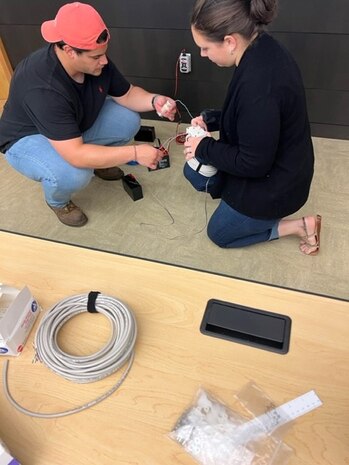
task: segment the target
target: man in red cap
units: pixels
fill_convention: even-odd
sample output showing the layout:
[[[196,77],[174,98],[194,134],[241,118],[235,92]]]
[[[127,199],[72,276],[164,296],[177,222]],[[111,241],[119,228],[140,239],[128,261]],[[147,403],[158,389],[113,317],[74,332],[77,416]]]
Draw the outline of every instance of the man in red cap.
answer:
[[[61,222],[69,226],[83,226],[87,221],[86,215],[71,199],[72,195],[86,186],[94,175],[107,180],[120,179],[124,172],[117,166],[135,160],[140,164],[154,169],[164,153],[150,145],[126,145],[140,129],[140,112],[154,110],[173,121],[176,110],[176,103],[169,97],[148,92],[142,88],[130,84],[106,55],[110,34],[102,18],[91,5],[75,2],[61,6],[54,20],[44,22],[41,27],[42,36],[50,44],[33,53],[18,65],[12,79],[9,96],[0,123],[0,150],[4,152],[8,162],[18,171],[31,179],[41,182],[47,204],[55,213]],[[166,104],[168,100],[171,104],[170,110]]]

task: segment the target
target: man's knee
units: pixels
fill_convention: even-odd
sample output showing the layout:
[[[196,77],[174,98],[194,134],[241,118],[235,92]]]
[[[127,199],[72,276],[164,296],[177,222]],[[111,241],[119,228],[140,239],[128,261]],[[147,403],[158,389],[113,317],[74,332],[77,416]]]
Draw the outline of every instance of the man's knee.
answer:
[[[92,127],[84,133],[84,141],[101,145],[121,145],[130,141],[139,130],[141,123],[141,119],[140,114],[134,111],[120,105],[110,98],[108,98],[105,103],[96,121]]]
[[[127,122],[127,126],[129,131],[128,138],[131,139],[136,135],[140,128],[141,124],[141,119],[140,114],[131,110],[128,110]]]
[[[93,169],[77,169],[73,169],[65,171],[66,172],[56,173],[56,188],[59,190],[66,191],[77,192],[85,188],[90,182],[93,176]]]
[[[128,141],[132,139],[136,135],[140,128],[141,124],[141,118],[139,113],[129,109],[123,107],[120,113],[120,107],[118,110],[118,120],[122,122],[118,126],[118,138],[125,140],[123,141]]]

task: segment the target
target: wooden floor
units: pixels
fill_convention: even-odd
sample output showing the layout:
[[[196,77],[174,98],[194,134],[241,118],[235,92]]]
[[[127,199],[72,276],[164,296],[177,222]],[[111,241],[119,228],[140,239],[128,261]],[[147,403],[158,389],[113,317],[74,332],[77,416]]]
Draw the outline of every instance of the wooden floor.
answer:
[[[169,433],[180,416],[192,403],[200,387],[232,408],[235,394],[252,380],[269,398],[269,406],[258,404],[259,412],[270,409],[271,401],[279,405],[314,389],[323,403],[321,407],[297,419],[283,438],[293,450],[289,465],[344,465],[348,457],[349,403],[348,383],[349,375],[349,345],[348,341],[349,303],[307,294],[147,261],[0,232],[0,274],[2,282],[17,287],[27,285],[42,308],[37,323],[53,305],[64,298],[94,290],[121,300],[134,312],[138,328],[134,363],[128,376],[118,391],[99,404],[81,413],[57,419],[32,418],[17,411],[0,392],[0,437],[24,465],[193,465],[197,464],[180,445],[169,439]],[[32,332],[22,354],[10,360],[9,383],[12,394],[24,407],[34,411],[49,412],[65,410],[89,401],[109,389],[120,375],[110,376],[94,383],[78,384],[62,379],[41,363],[32,364],[34,352],[32,344],[37,325]],[[289,316],[292,321],[290,349],[286,356],[202,334],[200,325],[207,301],[214,298]],[[66,352],[78,355],[95,353],[107,340],[111,331],[104,315],[84,312],[65,323],[59,332],[58,343]],[[0,370],[6,359],[0,356]]]

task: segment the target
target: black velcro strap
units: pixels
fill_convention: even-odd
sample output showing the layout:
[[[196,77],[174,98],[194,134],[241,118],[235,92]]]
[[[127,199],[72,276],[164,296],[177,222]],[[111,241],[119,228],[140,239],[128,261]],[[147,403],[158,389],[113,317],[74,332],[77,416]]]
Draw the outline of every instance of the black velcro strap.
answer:
[[[195,171],[198,172],[200,172],[201,166],[202,168],[202,163],[199,162],[198,166]]]
[[[100,293],[99,291],[92,291],[88,294],[87,311],[91,313],[98,313],[98,311],[95,306],[95,303],[97,298]]]

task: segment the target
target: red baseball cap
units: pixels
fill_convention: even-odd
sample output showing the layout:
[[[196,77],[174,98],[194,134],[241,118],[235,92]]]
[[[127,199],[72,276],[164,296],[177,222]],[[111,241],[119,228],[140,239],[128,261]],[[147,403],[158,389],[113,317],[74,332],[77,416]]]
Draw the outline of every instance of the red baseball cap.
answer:
[[[86,50],[93,50],[103,46],[107,43],[110,37],[109,32],[103,20],[97,11],[90,5],[78,2],[66,4],[59,9],[54,20],[45,21],[41,26],[41,33],[46,42],[53,43],[62,41],[75,48]],[[108,33],[107,41],[103,43],[97,43],[97,39],[105,29]]]

